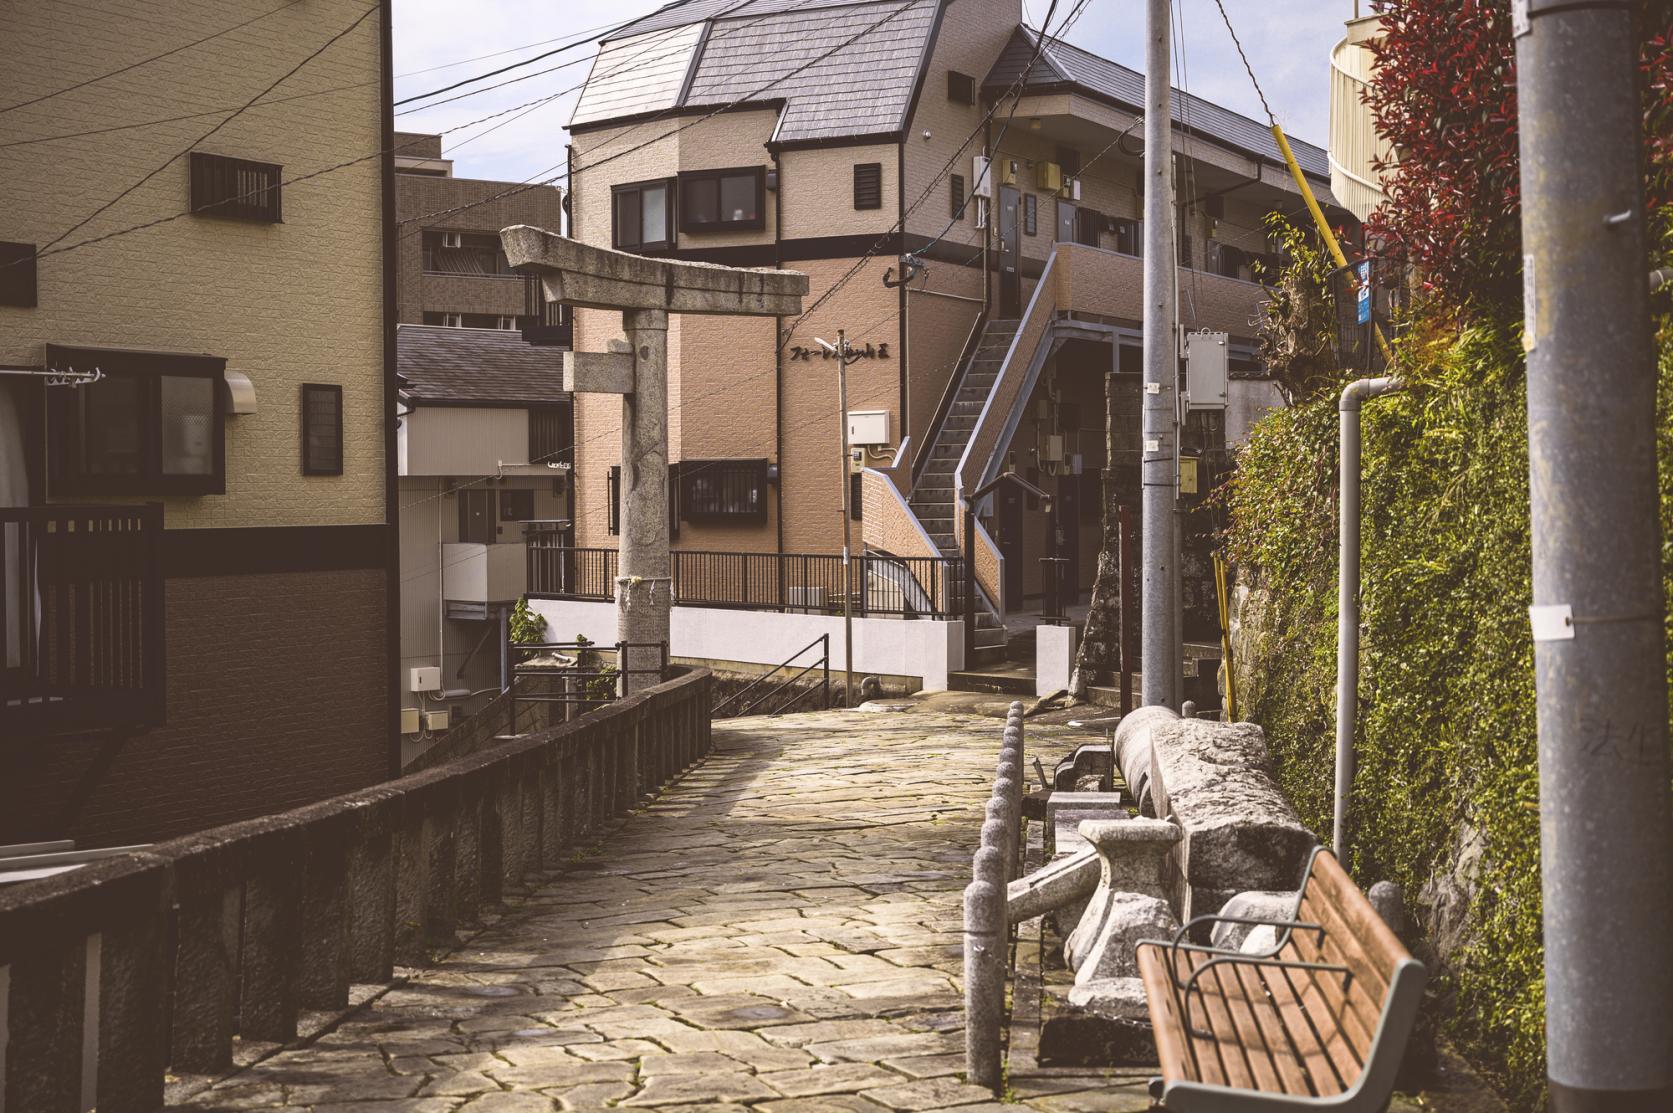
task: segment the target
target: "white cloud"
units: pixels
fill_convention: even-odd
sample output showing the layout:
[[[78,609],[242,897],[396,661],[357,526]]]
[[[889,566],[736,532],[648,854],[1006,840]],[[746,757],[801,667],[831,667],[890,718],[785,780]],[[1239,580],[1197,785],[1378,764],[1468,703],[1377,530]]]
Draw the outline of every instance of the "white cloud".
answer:
[[[394,0],[394,62],[397,100],[560,47],[564,42],[661,8],[661,0],[479,0],[467,6],[452,0]],[[520,116],[514,112],[444,137],[444,150],[461,176],[519,181],[562,171],[567,123],[596,47],[589,43],[458,92],[522,77],[526,79],[443,105],[397,116],[398,129],[429,132],[454,128],[538,98],[562,94]],[[1297,137],[1322,144],[1327,130],[1328,48],[1341,37],[1347,5],[1340,0],[1224,0],[1280,122]],[[1175,0],[1181,5],[1186,86],[1197,95],[1262,120],[1265,116],[1212,0]],[[1142,68],[1143,5],[1137,0],[1092,0],[1067,37],[1076,45],[1135,68]],[[1026,0],[1032,17],[1042,19],[1050,0]],[[513,52],[439,69],[431,68],[511,48]]]

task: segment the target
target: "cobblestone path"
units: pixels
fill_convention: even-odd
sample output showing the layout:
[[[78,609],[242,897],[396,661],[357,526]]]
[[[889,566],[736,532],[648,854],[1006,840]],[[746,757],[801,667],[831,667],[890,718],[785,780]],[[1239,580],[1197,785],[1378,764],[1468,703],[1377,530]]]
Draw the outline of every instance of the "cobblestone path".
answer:
[[[959,1107],[966,1113],[1002,1108],[987,1090],[962,1082],[960,897],[999,746],[999,721],[951,715],[828,713],[716,726],[714,755],[607,838],[596,854],[542,887],[446,961],[411,977],[313,1044],[276,1055],[171,1108],[199,1112],[281,1108],[322,1113],[542,1113],[624,1106],[787,1113],[879,1113]],[[1019,1096],[1043,1110],[1143,1109],[1142,1087],[1077,1093],[1061,1080],[1025,1086]],[[1041,739],[1048,758],[1066,746]]]

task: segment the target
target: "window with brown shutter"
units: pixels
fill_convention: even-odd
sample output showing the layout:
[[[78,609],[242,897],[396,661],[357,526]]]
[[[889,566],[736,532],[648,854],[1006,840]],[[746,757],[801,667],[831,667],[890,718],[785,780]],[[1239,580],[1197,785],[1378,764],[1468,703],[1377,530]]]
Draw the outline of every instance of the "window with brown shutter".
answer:
[[[866,163],[854,165],[854,209],[859,210],[876,210],[882,207],[881,163]]]
[[[965,105],[971,105],[975,104],[974,89],[974,80],[970,75],[951,70],[948,70],[947,77],[948,98],[952,102]]]
[[[195,214],[256,222],[282,223],[281,192],[281,166],[195,151],[191,153],[189,169],[190,209]]]
[[[965,204],[965,180],[963,176],[958,174],[954,174],[949,177],[950,187],[950,218],[956,220],[962,217]]]
[[[302,474],[310,476],[343,475],[343,442],[342,389],[340,385],[302,384]]]

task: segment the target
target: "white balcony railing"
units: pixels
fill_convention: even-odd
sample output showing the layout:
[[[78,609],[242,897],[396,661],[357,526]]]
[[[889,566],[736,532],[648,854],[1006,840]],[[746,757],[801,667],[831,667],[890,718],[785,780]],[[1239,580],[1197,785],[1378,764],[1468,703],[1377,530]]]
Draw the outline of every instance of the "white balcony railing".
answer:
[[[1347,34],[1331,51],[1329,154],[1332,194],[1362,221],[1383,202],[1382,176],[1376,169],[1377,161],[1391,161],[1389,144],[1377,133],[1369,106],[1364,101],[1375,63],[1365,44],[1377,36],[1381,18],[1373,16],[1349,21]]]

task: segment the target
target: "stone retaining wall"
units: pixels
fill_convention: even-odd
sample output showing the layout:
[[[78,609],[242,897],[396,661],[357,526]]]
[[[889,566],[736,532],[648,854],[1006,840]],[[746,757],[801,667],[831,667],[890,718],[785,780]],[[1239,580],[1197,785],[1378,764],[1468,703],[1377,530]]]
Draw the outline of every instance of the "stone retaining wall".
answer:
[[[301,1010],[346,1008],[352,983],[387,983],[397,966],[425,966],[432,946],[452,946],[455,928],[520,885],[532,871],[557,866],[569,850],[708,753],[711,676],[696,669],[576,721],[377,786],[282,814],[216,828],[65,874],[0,890],[0,1110],[71,1113],[96,1105],[102,1113],[152,1113],[163,1105],[164,1072],[215,1074],[232,1067],[235,1035],[243,1045],[293,1040]]]

